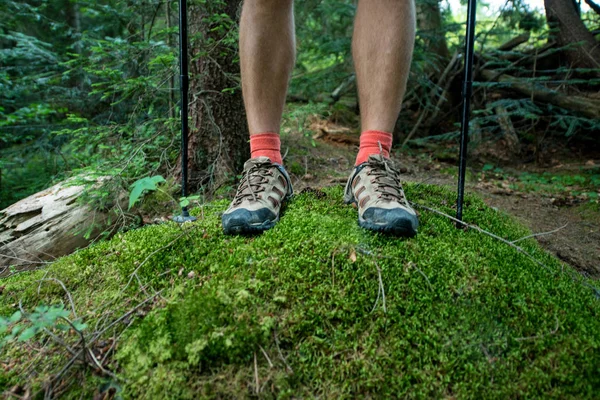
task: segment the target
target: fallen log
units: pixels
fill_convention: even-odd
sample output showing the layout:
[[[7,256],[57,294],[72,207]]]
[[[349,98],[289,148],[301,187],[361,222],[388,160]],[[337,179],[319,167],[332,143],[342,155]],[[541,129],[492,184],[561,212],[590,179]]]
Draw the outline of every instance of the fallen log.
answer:
[[[551,104],[580,114],[589,118],[596,119],[600,119],[600,100],[581,96],[567,95],[557,91],[546,88],[539,84],[526,78],[518,78],[491,70],[483,69],[480,74],[488,81],[494,81],[509,84],[510,88],[531,97],[535,100],[542,102]]]
[[[110,217],[110,211],[106,212],[97,211],[84,204],[80,204],[76,201],[86,188],[84,184],[75,185],[72,178],[26,198],[0,211],[0,276],[8,274],[12,268],[19,270],[33,268],[37,265],[44,264],[58,257],[69,254],[79,248],[83,248],[98,238],[101,233],[107,232],[109,237],[114,232],[118,218]],[[91,183],[95,188],[111,177],[102,177],[93,179]],[[126,197],[120,193],[117,202],[124,207]]]
[[[526,32],[517,36],[506,42],[498,47],[498,50],[503,51],[509,51],[513,49],[521,44],[526,42],[529,40],[530,36],[530,32]]]

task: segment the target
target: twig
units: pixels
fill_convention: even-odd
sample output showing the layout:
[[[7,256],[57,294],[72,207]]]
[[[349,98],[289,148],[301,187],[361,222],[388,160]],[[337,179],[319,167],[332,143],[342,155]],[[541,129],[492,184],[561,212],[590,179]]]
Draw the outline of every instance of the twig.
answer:
[[[106,352],[102,360],[101,359],[101,364],[103,364],[104,365],[108,357],[113,350],[116,345],[118,341],[118,340],[127,329],[133,324],[134,320],[131,320],[125,328],[118,335],[113,337],[113,341],[110,347],[109,348]]]
[[[34,261],[20,258],[15,256],[11,256],[4,254],[0,254],[0,257],[2,257],[16,260],[25,262],[28,264],[50,264],[53,262],[51,261]]]
[[[568,223],[562,226],[551,231],[538,233],[532,234],[518,239],[511,242],[512,243],[514,244],[515,243],[529,238],[538,237],[540,236],[552,234],[557,232],[563,229],[568,226]]]
[[[431,290],[434,291],[433,287],[429,279],[419,267],[415,264],[411,262],[409,264],[410,267],[414,267],[425,279]]]
[[[332,286],[335,286],[335,255],[337,251],[337,248],[335,248],[332,253],[331,260],[332,279]]]
[[[80,337],[80,341],[82,348],[82,349],[89,350],[87,347],[84,334],[78,329],[77,329],[69,319],[61,316],[60,318],[67,322],[71,327]],[[82,363],[87,364],[85,353],[80,350],[77,354],[77,356],[82,353]]]
[[[287,156],[289,151],[289,147],[287,147],[285,152],[283,156],[282,155],[282,160],[285,160]]]
[[[411,202],[412,206],[430,211],[443,216],[452,220],[453,221],[478,231],[502,242],[514,248],[519,252],[525,255],[530,259],[550,272],[554,272],[550,268],[535,258],[529,253],[519,246],[515,245],[514,243],[483,229],[477,226],[466,223],[441,211],[425,206],[415,203]]]
[[[557,316],[555,314],[556,324],[555,329],[547,333],[528,337],[525,337],[513,338],[517,341],[524,341],[533,340],[545,337],[551,335],[555,334],[558,331],[559,327],[559,320]]]
[[[57,343],[65,348],[71,355],[75,355],[75,354],[74,350],[69,347],[65,342],[47,328],[43,328],[44,332],[45,332]],[[19,309],[21,312],[23,316],[27,316],[28,314],[24,309],[22,305],[22,301],[23,300],[19,299]]]
[[[278,352],[281,359],[288,370],[289,372],[293,374],[294,372],[287,362],[285,358],[282,353],[281,349],[280,348],[279,341],[275,332],[274,332],[273,336],[274,336],[275,341]]]
[[[152,257],[159,252],[171,246],[176,242],[182,237],[194,230],[199,229],[200,225],[195,225],[193,228],[178,235],[177,237],[167,244],[157,249],[148,255],[135,269],[130,275],[129,281],[127,283],[121,290],[116,298],[122,297],[121,296],[129,286],[137,273],[144,264]]]
[[[385,291],[382,278],[382,273],[380,268],[378,264],[374,259],[373,261],[376,267],[378,274],[378,293],[376,301],[372,310],[370,311],[372,312],[374,311],[378,303],[380,297],[381,296],[384,313],[387,313],[386,302]]]
[[[272,367],[273,369],[273,365],[268,355],[262,346],[259,345],[259,347],[267,361],[271,369]]]
[[[255,393],[258,395],[260,388],[259,378],[258,373],[257,359],[256,352],[254,352],[254,365],[255,383]]]
[[[38,294],[39,296],[41,286],[41,282],[46,281],[50,281],[58,283],[63,289],[67,295],[69,301],[74,315],[76,320],[78,318],[74,304],[72,297],[70,293],[67,289],[65,284],[63,282],[56,278],[43,278],[39,280],[40,284],[38,287]]]
[[[97,341],[102,334],[115,325],[130,315],[145,304],[159,295],[163,290],[150,297],[145,300],[137,305],[132,309],[114,321],[101,331],[96,333],[92,339],[88,341],[88,345],[91,345]],[[74,355],[70,359],[54,378],[51,379],[51,383],[58,381],[64,374],[68,370],[84,351],[88,350],[83,342],[84,347],[81,349]],[[85,358],[85,352],[84,355]]]
[[[147,303],[155,298],[161,294],[164,290],[160,290],[160,291],[149,297],[137,305],[132,309],[111,323],[105,328],[98,332],[90,342],[90,343],[94,343],[99,337],[107,331],[113,326],[117,324],[132,314]]]

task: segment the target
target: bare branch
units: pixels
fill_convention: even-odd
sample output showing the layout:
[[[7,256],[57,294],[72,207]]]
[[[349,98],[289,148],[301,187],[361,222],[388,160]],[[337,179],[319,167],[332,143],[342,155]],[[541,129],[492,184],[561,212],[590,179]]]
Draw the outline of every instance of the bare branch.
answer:
[[[551,272],[553,272],[550,268],[535,258],[529,253],[519,246],[515,245],[514,243],[483,229],[475,225],[472,225],[459,220],[443,212],[426,206],[411,202],[411,205],[417,208],[425,209],[426,210],[443,216],[450,219],[455,222],[459,223],[472,229],[476,230],[502,242],[514,248],[519,252],[527,256],[531,260],[540,266]]]

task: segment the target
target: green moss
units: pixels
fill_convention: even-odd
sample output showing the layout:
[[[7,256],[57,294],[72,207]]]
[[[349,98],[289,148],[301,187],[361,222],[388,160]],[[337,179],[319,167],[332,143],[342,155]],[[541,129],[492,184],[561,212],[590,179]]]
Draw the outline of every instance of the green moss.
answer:
[[[53,263],[48,269],[8,278],[0,303],[0,316],[10,313],[20,298],[26,308],[66,300],[61,286],[45,282],[38,295],[36,281],[45,275],[61,279],[71,291],[80,314],[91,324],[115,319],[155,291],[162,290],[162,298],[146,308],[121,337],[111,366],[121,376],[125,398],[253,397],[257,373],[261,392],[266,397],[311,397],[334,398],[378,397],[464,397],[487,398],[526,397],[593,397],[600,389],[600,305],[588,283],[541,250],[533,238],[518,243],[550,268],[546,270],[512,248],[473,230],[457,230],[449,220],[429,212],[420,212],[420,233],[415,239],[400,239],[371,233],[357,227],[355,209],[342,204],[342,188],[326,189],[324,199],[311,192],[294,197],[278,226],[258,237],[227,237],[222,234],[219,217],[229,201],[222,200],[191,211],[200,221],[183,227],[171,223],[128,232]],[[505,215],[488,208],[479,198],[468,196],[464,219],[512,241],[530,233]],[[454,192],[437,186],[407,185],[407,194],[411,200],[451,213]],[[383,281],[387,313],[379,292],[378,267]],[[125,288],[134,270],[145,290],[135,279]],[[4,381],[15,382],[14,375]]]
[[[289,165],[289,171],[291,174],[300,175],[304,175],[305,168],[301,164],[300,162],[296,161],[292,161]]]

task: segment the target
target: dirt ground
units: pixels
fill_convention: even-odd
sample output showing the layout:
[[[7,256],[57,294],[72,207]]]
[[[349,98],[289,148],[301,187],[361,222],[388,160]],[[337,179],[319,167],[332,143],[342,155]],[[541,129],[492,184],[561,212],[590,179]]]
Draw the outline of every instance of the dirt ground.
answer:
[[[498,185],[477,178],[477,165],[481,165],[480,160],[472,160],[470,171],[470,178],[467,182],[466,190],[478,192],[490,206],[511,214],[531,229],[539,243],[546,249],[583,274],[596,279],[600,278],[600,213],[597,208],[589,207],[583,204],[566,200],[559,196],[555,198],[532,191],[522,192],[506,189]],[[298,134],[289,134],[283,138],[282,152],[287,152],[285,163],[293,181],[294,189],[298,192],[307,187],[320,187],[345,183],[352,166],[356,149],[356,143],[323,141]],[[413,151],[407,152],[397,152],[392,156],[401,166],[405,181],[456,186],[456,162],[443,157],[436,157],[435,152],[425,151],[421,153]],[[517,163],[514,167],[516,172],[521,171],[541,170],[537,165]],[[600,159],[591,161],[599,165]],[[572,164],[565,168],[572,168]],[[553,173],[558,171],[554,168]]]

